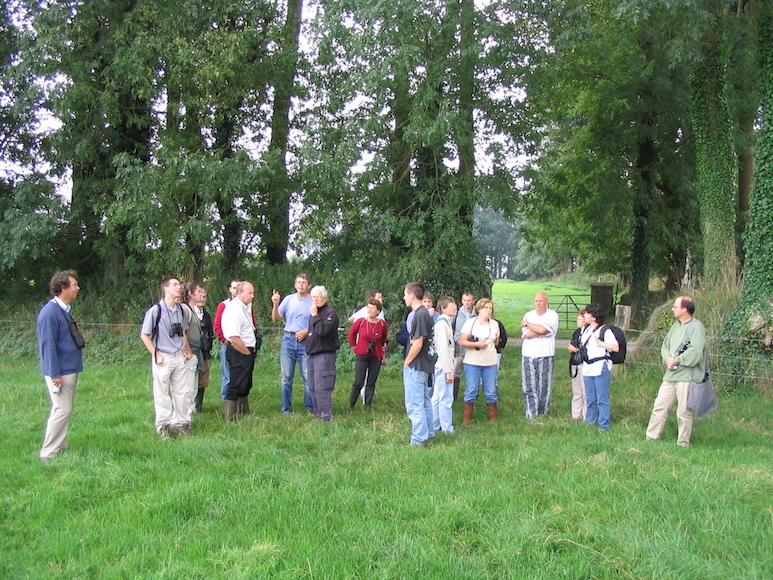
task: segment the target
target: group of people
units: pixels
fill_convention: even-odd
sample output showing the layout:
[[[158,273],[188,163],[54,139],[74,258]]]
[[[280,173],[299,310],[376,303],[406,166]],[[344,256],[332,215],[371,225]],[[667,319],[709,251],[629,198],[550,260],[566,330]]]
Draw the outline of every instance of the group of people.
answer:
[[[192,415],[201,411],[215,336],[221,341],[221,397],[227,422],[248,413],[255,357],[262,338],[251,306],[255,293],[252,283],[234,279],[229,286],[230,297],[218,305],[214,321],[205,308],[207,292],[200,286],[170,276],[161,282],[162,299],[145,312],[139,336],[151,356],[156,431],[163,440],[191,434]],[[403,366],[405,407],[412,426],[410,445],[426,447],[437,432],[453,433],[453,404],[459,394],[461,377],[465,377],[463,425],[472,422],[475,403],[482,387],[489,421],[497,421],[499,393],[497,375],[507,335],[503,325],[494,318],[494,304],[488,297],[478,300],[470,293],[463,294],[459,308],[452,296],[442,296],[434,309],[432,295],[417,281],[404,286],[403,301],[410,311],[400,332],[406,337]],[[280,396],[282,413],[292,413],[293,383],[297,364],[304,386],[304,404],[309,413],[328,423],[333,419],[332,397],[336,380],[336,354],[340,347],[338,312],[328,304],[328,290],[323,286],[312,287],[308,275],[301,273],[294,279],[295,292],[283,298],[275,289],[272,293],[272,322],[285,321],[280,347]],[[85,343],[70,313],[70,304],[80,292],[75,271],[66,270],[53,275],[50,284],[52,297],[40,311],[37,323],[41,368],[52,404],[40,457],[45,462],[67,447],[67,436],[79,374],[83,369],[82,349]],[[691,376],[703,376],[705,368],[705,328],[693,315],[695,306],[691,298],[682,295],[672,307],[677,320],[665,338],[661,351],[666,370],[646,433],[647,439],[659,439],[671,407],[676,403],[680,445],[690,444],[692,415],[686,406]],[[612,365],[609,354],[619,348],[613,332],[603,325],[605,314],[602,306],[590,303],[578,316],[578,328],[569,347],[570,352],[584,351],[583,362],[573,369],[572,416],[607,431],[611,424],[609,397]],[[552,397],[558,313],[548,307],[547,294],[538,292],[532,309],[521,319],[522,353],[522,390],[526,419],[548,414]],[[352,409],[361,395],[365,406],[371,409],[380,368],[385,365],[388,334],[381,293],[369,291],[365,303],[349,317],[348,341],[355,354],[355,374],[349,400]]]

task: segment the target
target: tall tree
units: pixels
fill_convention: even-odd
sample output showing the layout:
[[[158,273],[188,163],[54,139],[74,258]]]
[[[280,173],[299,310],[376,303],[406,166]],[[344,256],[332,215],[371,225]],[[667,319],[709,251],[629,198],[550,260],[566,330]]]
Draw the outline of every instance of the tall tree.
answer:
[[[689,184],[690,150],[688,146],[689,112],[684,105],[687,100],[686,67],[673,55],[678,54],[681,12],[667,2],[633,2],[621,7],[612,2],[587,3],[573,0],[531,7],[535,15],[545,22],[546,35],[542,50],[533,55],[537,61],[527,95],[542,132],[527,202],[528,214],[535,225],[525,234],[567,247],[591,270],[619,273],[631,283],[630,301],[637,316],[647,312],[649,301],[649,280],[653,271],[664,275],[684,258],[685,238],[689,240],[692,231],[689,217],[693,195]]]
[[[726,279],[735,280],[738,274],[738,264],[735,239],[738,193],[736,182],[737,173],[733,148],[731,117],[727,96],[727,71],[728,43],[726,38],[727,18],[724,1],[708,2],[709,24],[704,30],[699,43],[699,57],[692,76],[692,114],[695,133],[697,178],[696,187],[699,195],[704,251],[703,284],[707,287],[719,287]]]
[[[767,375],[770,361],[770,347],[773,343],[773,307],[770,300],[773,295],[773,186],[773,2],[767,1],[759,4],[759,40],[760,85],[762,100],[762,118],[757,143],[757,158],[754,184],[748,216],[748,221],[743,238],[746,258],[744,267],[743,288],[741,299],[727,318],[723,327],[722,335],[725,340],[721,353],[735,357],[721,359],[721,370],[732,376],[726,383],[728,389],[743,385],[736,375]],[[769,384],[754,385],[762,390],[769,388]]]
[[[61,173],[71,170],[72,190],[65,232],[67,243],[65,249],[69,262],[84,277],[101,275],[109,264],[115,273],[123,270],[125,236],[116,236],[111,244],[106,243],[102,228],[104,213],[111,203],[115,186],[115,159],[122,154],[143,161],[148,161],[151,133],[151,103],[146,84],[138,87],[135,83],[148,83],[149,77],[137,74],[138,66],[142,68],[141,55],[127,53],[129,41],[126,35],[126,25],[137,5],[136,0],[109,0],[99,3],[84,3],[72,0],[57,0],[43,4],[36,4],[31,8],[32,22],[37,35],[37,48],[40,59],[40,74],[58,89],[52,93],[48,106],[64,125],[52,138],[56,149],[55,167]]]
[[[303,10],[303,0],[287,0],[284,23],[279,41],[279,47],[274,59],[276,76],[273,88],[273,109],[271,125],[271,140],[264,158],[268,166],[268,177],[264,194],[267,198],[266,211],[266,226],[263,234],[267,260],[271,264],[281,264],[286,262],[290,230],[290,210],[293,188],[288,169],[288,146],[291,127],[290,122],[290,115],[293,99],[297,93],[296,82],[299,54],[299,43]]]
[[[322,240],[327,254],[341,260],[372,260],[374,255],[411,264],[410,270],[441,288],[470,285],[489,291],[472,242],[473,207],[490,205],[509,211],[513,204],[513,180],[506,161],[518,142],[519,115],[508,114],[502,107],[515,103],[511,82],[524,58],[520,44],[524,26],[520,13],[500,3],[480,10],[469,0],[447,2],[410,2],[392,6],[341,1],[327,3],[317,31],[318,49],[314,63],[326,74],[311,78],[321,93],[318,117],[326,117],[326,124],[311,138],[309,156],[339,170],[339,187],[328,197],[317,193],[306,197],[329,210],[309,215],[303,222]],[[476,166],[476,156],[486,154],[489,167]],[[491,136],[499,131],[501,136],[497,142]],[[451,262],[462,270],[445,267]],[[366,240],[364,246],[351,241]]]
[[[43,283],[52,268],[52,247],[56,247],[57,231],[63,209],[60,196],[55,194],[53,185],[46,180],[39,165],[46,148],[45,139],[40,136],[46,133],[38,118],[43,97],[42,91],[36,82],[34,63],[30,57],[30,47],[33,40],[27,31],[17,26],[18,18],[12,18],[11,6],[5,3],[0,9],[0,269],[9,292],[16,287],[27,293],[31,284]]]

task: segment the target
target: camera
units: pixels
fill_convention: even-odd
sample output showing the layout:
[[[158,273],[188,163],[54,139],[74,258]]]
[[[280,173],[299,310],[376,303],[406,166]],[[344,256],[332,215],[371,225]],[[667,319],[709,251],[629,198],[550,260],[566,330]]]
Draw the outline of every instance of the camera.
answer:
[[[367,353],[368,354],[375,354],[376,344],[375,342],[368,342]]]
[[[174,322],[176,323],[171,323],[169,331],[169,336],[172,337],[178,336],[182,337],[183,333],[182,324],[178,322]]]

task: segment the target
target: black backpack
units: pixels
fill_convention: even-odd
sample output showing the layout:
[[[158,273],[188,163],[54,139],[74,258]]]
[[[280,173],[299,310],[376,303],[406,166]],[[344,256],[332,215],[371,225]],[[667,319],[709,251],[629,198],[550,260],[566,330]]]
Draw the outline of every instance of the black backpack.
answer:
[[[608,351],[608,355],[603,358],[611,360],[613,364],[624,364],[627,352],[627,342],[623,329],[613,325],[602,325],[599,334],[602,338],[607,328],[612,331],[618,343],[619,349],[617,352]],[[595,361],[588,361],[590,362],[596,362]]]

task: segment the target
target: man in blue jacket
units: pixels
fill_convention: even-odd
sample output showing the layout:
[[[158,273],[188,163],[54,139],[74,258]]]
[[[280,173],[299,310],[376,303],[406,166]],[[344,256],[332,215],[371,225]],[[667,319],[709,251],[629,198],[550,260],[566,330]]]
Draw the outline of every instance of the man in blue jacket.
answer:
[[[50,282],[50,288],[53,298],[42,307],[37,319],[37,330],[39,346],[41,372],[47,385],[52,405],[39,458],[43,461],[50,460],[59,452],[68,447],[67,434],[70,422],[79,373],[83,371],[82,344],[78,345],[71,329],[76,331],[70,312],[70,304],[77,296],[80,289],[77,279],[77,275],[72,269],[55,273]]]

